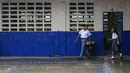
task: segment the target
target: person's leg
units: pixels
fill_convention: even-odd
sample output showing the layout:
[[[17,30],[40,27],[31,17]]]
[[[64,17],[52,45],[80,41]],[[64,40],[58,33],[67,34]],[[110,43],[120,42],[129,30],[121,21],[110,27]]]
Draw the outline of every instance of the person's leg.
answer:
[[[112,55],[111,59],[114,59],[114,53],[116,45],[116,40],[112,40],[112,45],[111,52],[112,50]]]
[[[90,54],[88,50],[88,47],[85,48],[86,55],[90,58]]]
[[[114,59],[114,52],[112,50],[112,54],[111,59]]]
[[[88,46],[85,46],[85,52],[86,56],[90,58],[90,55]],[[87,43],[87,40],[86,41]]]
[[[122,60],[123,57],[121,45],[121,43],[118,44],[119,51],[119,55]]]
[[[120,47],[119,55],[122,60],[123,56],[123,55],[121,51],[121,49]]]
[[[82,45],[81,46],[81,50],[80,57],[81,59],[84,51],[86,39],[81,39]]]

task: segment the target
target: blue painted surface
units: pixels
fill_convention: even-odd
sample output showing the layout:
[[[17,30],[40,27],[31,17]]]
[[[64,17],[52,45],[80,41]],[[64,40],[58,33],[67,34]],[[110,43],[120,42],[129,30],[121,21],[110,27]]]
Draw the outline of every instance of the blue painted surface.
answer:
[[[16,72],[18,71],[13,71],[9,73],[26,73],[26,71],[22,71]]]
[[[105,64],[104,63],[105,70],[106,68],[106,73],[112,73],[112,72],[109,67]]]
[[[80,52],[80,45],[81,47],[80,38],[77,43],[76,42],[73,48],[73,46],[75,39],[78,34],[77,32],[0,32],[0,56],[49,56],[51,54],[52,50],[52,42],[54,42],[54,53],[55,55],[66,56],[79,56]],[[100,56],[104,55],[104,43],[103,32],[92,32],[92,40],[93,40],[97,42],[94,50],[95,54],[96,55]],[[129,45],[130,40],[127,39],[129,39],[128,35],[130,34],[130,31],[124,31],[123,36],[123,53],[126,54],[130,54]]]
[[[101,73],[101,72],[98,67],[99,66],[94,65],[94,67],[97,73]]]
[[[130,55],[130,31],[124,31],[123,34],[122,46],[122,50],[124,55]]]

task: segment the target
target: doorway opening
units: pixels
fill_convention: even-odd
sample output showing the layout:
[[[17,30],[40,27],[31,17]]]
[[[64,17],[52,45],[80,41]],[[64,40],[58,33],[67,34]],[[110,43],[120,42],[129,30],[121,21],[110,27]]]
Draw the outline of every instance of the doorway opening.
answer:
[[[111,29],[111,28],[115,27],[113,28],[116,28],[118,35],[120,39],[120,43],[122,41],[122,37],[123,27],[123,12],[103,12],[103,25],[104,39],[104,49],[105,55],[109,55],[111,52],[111,41],[107,40],[112,38]]]

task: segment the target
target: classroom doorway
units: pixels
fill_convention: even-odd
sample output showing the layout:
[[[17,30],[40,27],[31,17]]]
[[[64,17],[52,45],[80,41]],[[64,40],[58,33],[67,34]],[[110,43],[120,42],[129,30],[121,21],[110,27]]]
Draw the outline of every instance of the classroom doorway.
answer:
[[[123,12],[103,12],[103,25],[104,39],[104,49],[105,55],[109,55],[111,52],[111,41],[107,40],[110,39],[112,35],[111,32],[111,28],[114,27],[115,27],[118,33],[118,35],[120,39],[120,41],[122,41],[122,37],[123,27]]]

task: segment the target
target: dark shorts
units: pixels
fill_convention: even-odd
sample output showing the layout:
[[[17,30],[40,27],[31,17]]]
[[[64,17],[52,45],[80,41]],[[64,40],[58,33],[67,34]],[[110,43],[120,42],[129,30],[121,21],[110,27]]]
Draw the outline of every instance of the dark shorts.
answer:
[[[117,43],[117,39],[113,39],[112,42],[112,47],[111,49],[114,53],[114,51],[118,51]]]

